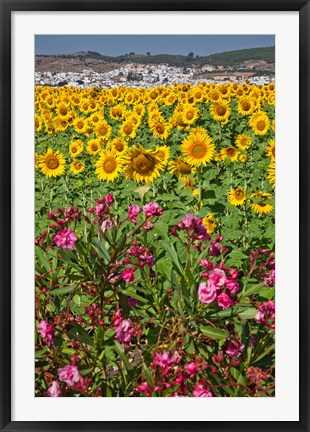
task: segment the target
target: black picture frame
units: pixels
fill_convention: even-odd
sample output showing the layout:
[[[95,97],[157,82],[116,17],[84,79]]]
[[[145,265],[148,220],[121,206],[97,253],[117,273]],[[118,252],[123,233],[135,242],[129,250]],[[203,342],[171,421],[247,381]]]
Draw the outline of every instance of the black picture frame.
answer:
[[[34,0],[16,1],[0,0],[1,35],[0,92],[1,107],[0,126],[1,135],[0,156],[1,170],[0,193],[0,275],[1,279],[0,292],[0,431],[99,431],[134,431],[138,430],[149,431],[188,430],[229,431],[236,430],[261,431],[310,431],[309,416],[309,283],[308,269],[309,263],[308,229],[309,177],[310,164],[308,147],[309,143],[309,37],[310,11],[309,0],[240,0],[236,1],[222,0],[195,0],[191,2],[180,0],[157,1],[129,0],[95,0],[55,1]],[[245,422],[232,422],[228,420],[213,422],[139,422],[125,422],[121,421],[109,422],[60,422],[35,422],[11,421],[11,290],[11,244],[11,109],[11,60],[11,13],[17,11],[110,11],[138,11],[144,10],[165,11],[299,11],[299,54],[300,88],[299,147],[300,155],[299,166],[300,196],[299,219],[300,262],[299,266],[300,284],[299,322],[300,334],[299,338],[300,350],[299,408],[300,420],[289,422],[280,421],[274,422],[261,421]]]

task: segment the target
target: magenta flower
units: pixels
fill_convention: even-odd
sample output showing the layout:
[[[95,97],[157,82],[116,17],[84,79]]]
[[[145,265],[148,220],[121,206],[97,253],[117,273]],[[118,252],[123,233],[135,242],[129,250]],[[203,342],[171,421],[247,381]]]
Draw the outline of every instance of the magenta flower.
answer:
[[[209,388],[204,386],[203,384],[196,384],[193,391],[193,396],[196,397],[212,397],[212,393],[211,393]]]
[[[108,220],[105,220],[102,222],[101,229],[104,234],[107,228],[110,229],[111,229],[113,225],[112,221],[107,219]]]
[[[79,382],[81,376],[76,366],[66,365],[65,367],[61,368],[58,370],[58,374],[60,381],[64,382],[70,386],[70,387]]]
[[[54,332],[52,326],[45,321],[43,320],[42,319],[37,328],[39,333],[41,337],[45,342],[49,347],[52,344],[53,340]]]
[[[214,301],[216,297],[216,290],[214,286],[209,284],[210,283],[206,284],[205,282],[203,282],[199,284],[198,292],[198,296],[201,303],[208,304]]]
[[[113,196],[112,195],[108,193],[105,198],[106,201],[108,205],[109,205],[113,204],[114,200]]]
[[[48,397],[61,397],[62,395],[61,389],[57,381],[53,381],[51,386],[48,388],[47,393],[46,393]]]
[[[230,293],[230,294],[234,294],[238,292],[239,290],[239,286],[238,282],[235,279],[231,278],[233,279],[227,279],[227,282],[226,280],[225,285]]]
[[[222,293],[218,295],[217,300],[218,304],[222,309],[226,309],[231,307],[233,305],[233,301],[230,298],[227,293],[222,292]]]
[[[128,269],[127,269],[122,272],[121,277],[122,277],[124,281],[128,282],[132,282],[134,279],[134,269],[130,268]]]
[[[159,208],[159,207],[158,203],[152,202],[149,203],[143,206],[143,210],[145,213],[147,218],[148,217],[155,216],[159,216],[163,214],[163,210]]]
[[[218,268],[216,268],[212,270],[209,277],[208,284],[214,286],[215,289],[219,289],[225,284],[227,279],[226,275],[224,271]]]
[[[196,362],[191,362],[187,364],[186,364],[184,368],[186,372],[190,377],[194,377],[198,371],[197,367],[195,363]]]
[[[233,340],[226,340],[223,346],[223,348],[226,354],[232,357],[239,357],[243,351],[245,346],[237,341]]]
[[[192,215],[190,214],[189,214],[183,218],[182,221],[183,224],[185,228],[190,229],[194,227],[195,225],[195,223],[198,219]]]
[[[123,342],[128,343],[131,339],[133,335],[133,331],[132,326],[130,320],[124,320],[122,319],[118,324],[116,328],[116,339],[117,339],[121,342]]]
[[[134,204],[132,205],[130,205],[128,209],[128,218],[131,222],[136,223],[138,223],[137,222],[136,218],[138,214],[139,214],[141,210],[139,206]]]
[[[55,237],[54,236],[54,240],[57,246],[66,249],[71,249],[75,246],[76,242],[78,239],[74,232],[71,229],[67,228],[67,229],[59,231]]]
[[[269,302],[261,303],[255,317],[256,322],[259,323],[270,326],[272,328],[276,327],[275,326],[275,303],[271,300],[267,301]]]

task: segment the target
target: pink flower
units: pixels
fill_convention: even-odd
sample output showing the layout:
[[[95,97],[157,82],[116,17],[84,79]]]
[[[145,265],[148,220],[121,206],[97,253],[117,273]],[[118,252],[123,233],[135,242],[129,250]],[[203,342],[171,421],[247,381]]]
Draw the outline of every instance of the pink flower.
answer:
[[[134,270],[131,268],[124,270],[121,275],[124,281],[128,282],[132,282],[134,279]]]
[[[191,363],[186,364],[184,370],[185,368],[186,373],[191,377],[194,377],[196,374],[198,370],[196,364],[193,362],[189,362]]]
[[[57,381],[53,381],[51,386],[48,388],[47,392],[47,396],[50,397],[61,397],[62,395],[61,389]]]
[[[130,205],[128,209],[128,218],[131,222],[136,223],[138,223],[137,222],[136,218],[138,214],[139,214],[141,210],[139,206],[134,204],[132,205]]]
[[[113,224],[111,220],[104,220],[102,223],[101,228],[104,234],[107,228],[110,229],[112,228]]]
[[[108,205],[111,205],[114,201],[114,199],[112,195],[108,193],[105,198],[106,201]]]
[[[174,360],[170,357],[169,352],[165,352],[161,354],[160,354],[156,352],[154,355],[154,361],[157,366],[161,369],[165,371],[167,371],[174,362]]]
[[[185,228],[189,229],[194,227],[195,223],[197,220],[197,218],[190,214],[189,214],[183,218],[182,221],[183,224]]]
[[[159,207],[158,203],[152,202],[150,202],[150,203],[143,206],[143,210],[145,213],[147,218],[148,217],[155,216],[159,216],[163,214],[163,210],[159,208]]]
[[[230,298],[226,293],[222,292],[222,293],[218,295],[217,300],[219,306],[223,308],[221,309],[226,309],[232,306],[233,305],[233,301]]]
[[[227,282],[226,280],[225,285],[230,293],[230,294],[234,294],[238,292],[239,290],[239,285],[237,281],[235,279],[231,278],[232,279],[227,279]]]
[[[232,357],[239,357],[243,351],[244,349],[244,344],[242,344],[237,341],[233,340],[226,340],[223,346],[223,348],[226,354]]]
[[[80,374],[77,367],[75,366],[66,365],[65,367],[59,369],[58,372],[59,377],[60,381],[64,382],[70,386],[75,386],[73,385],[80,381]]]
[[[209,388],[204,386],[203,384],[196,384],[193,391],[193,396],[196,397],[212,397],[212,393],[211,393]]]
[[[212,285],[206,284],[205,282],[201,282],[198,289],[198,295],[200,302],[205,303],[203,304],[208,304],[214,301],[216,297],[216,290],[214,286]]]
[[[55,237],[54,236],[54,240],[57,246],[66,249],[71,249],[75,246],[76,242],[78,239],[74,232],[71,229],[67,228],[67,229],[59,231]]]
[[[209,250],[209,254],[212,256],[217,256],[221,254],[221,245],[219,243],[215,242],[211,242],[210,248]]]
[[[212,270],[209,277],[208,284],[214,286],[215,289],[219,289],[225,284],[227,279],[226,275],[224,271],[218,268],[216,268]]]
[[[42,319],[38,326],[38,331],[41,337],[46,343],[49,347],[52,344],[53,340],[54,332],[52,326],[45,321],[43,320]]]
[[[124,342],[126,343],[130,341],[133,335],[132,325],[131,324],[130,320],[124,320],[122,319],[118,324],[116,328],[116,340],[117,338],[120,342]]]
[[[256,322],[262,324],[267,325],[272,328],[276,327],[275,326],[275,303],[271,300],[267,301],[269,302],[261,303],[255,317]]]

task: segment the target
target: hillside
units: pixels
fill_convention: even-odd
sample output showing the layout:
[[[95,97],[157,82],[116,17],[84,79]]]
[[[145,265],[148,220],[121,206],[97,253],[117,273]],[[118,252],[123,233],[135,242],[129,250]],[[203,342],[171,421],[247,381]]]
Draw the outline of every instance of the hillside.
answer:
[[[275,61],[275,47],[269,47],[265,48],[256,48],[239,50],[213,54],[206,56],[198,56],[191,52],[187,56],[181,55],[159,54],[155,55],[130,53],[115,57],[103,55],[97,52],[89,51],[82,51],[70,54],[62,55],[37,55],[35,59],[36,72],[43,72],[47,71],[52,72],[80,72],[84,69],[91,69],[97,72],[106,72],[114,69],[123,64],[133,63],[142,64],[166,64],[170,66],[185,67],[200,67],[205,65],[230,67],[245,66],[251,61],[257,61],[263,64],[268,65],[267,69],[272,69]]]

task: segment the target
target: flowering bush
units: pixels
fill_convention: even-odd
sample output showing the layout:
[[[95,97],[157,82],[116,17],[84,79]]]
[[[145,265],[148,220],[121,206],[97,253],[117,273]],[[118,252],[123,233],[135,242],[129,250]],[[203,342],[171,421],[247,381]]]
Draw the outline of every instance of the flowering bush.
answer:
[[[168,223],[163,208],[156,202],[129,205],[125,212],[120,212],[114,196],[110,193],[100,199],[84,214],[78,207],[60,208],[47,214],[50,224],[36,239],[36,395],[52,397],[79,396],[185,397],[274,396],[274,330],[275,324],[274,285],[274,253],[266,249],[255,249],[236,258],[236,251],[225,243],[225,236],[209,233],[201,218],[190,214],[178,215],[179,220]]]

